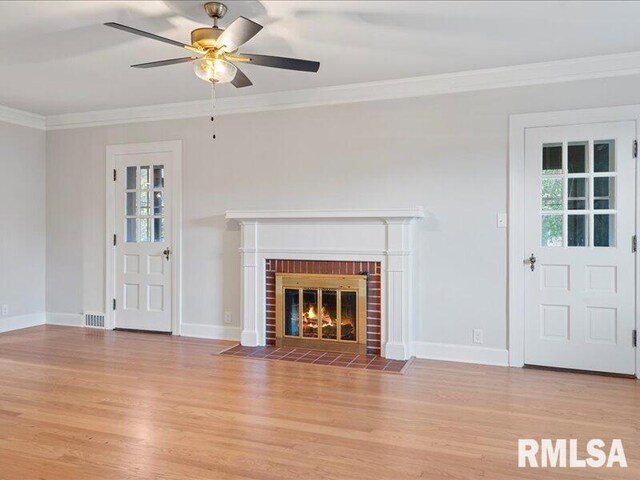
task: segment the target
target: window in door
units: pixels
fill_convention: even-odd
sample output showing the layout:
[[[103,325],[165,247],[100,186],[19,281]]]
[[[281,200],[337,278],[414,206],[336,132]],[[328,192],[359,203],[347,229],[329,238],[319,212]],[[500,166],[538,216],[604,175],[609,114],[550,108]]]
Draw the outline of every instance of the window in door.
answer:
[[[543,144],[542,150],[540,206],[541,204],[541,247],[614,247],[616,243],[616,195],[615,140],[597,140]]]
[[[165,224],[164,185],[164,165],[147,165],[145,166],[129,166],[126,170],[126,181],[125,200],[126,204],[125,229],[127,242],[141,243],[150,242],[162,242],[165,238]]]

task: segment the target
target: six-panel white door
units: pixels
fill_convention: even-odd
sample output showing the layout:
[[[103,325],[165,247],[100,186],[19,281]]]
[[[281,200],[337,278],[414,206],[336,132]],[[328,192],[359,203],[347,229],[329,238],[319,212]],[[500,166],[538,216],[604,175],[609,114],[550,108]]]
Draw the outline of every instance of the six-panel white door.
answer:
[[[526,129],[525,142],[525,247],[528,258],[524,259],[525,277],[525,364],[628,374],[635,373],[635,358],[632,340],[635,321],[635,261],[632,249],[632,239],[635,232],[635,160],[633,156],[633,143],[636,137],[635,121]]]
[[[115,258],[115,328],[121,328],[168,332],[172,331],[171,284],[171,218],[172,186],[170,174],[171,151],[117,155],[117,175],[115,197],[115,225],[116,235]]]

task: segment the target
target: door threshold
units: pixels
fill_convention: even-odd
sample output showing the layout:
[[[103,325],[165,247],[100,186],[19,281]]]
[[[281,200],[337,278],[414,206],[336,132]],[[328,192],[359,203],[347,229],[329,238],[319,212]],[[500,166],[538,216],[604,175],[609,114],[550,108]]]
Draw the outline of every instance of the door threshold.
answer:
[[[140,329],[134,329],[117,327],[112,330],[119,331],[129,332],[136,333],[144,333],[157,334],[168,335],[172,335],[172,332],[170,331],[167,332],[163,331],[146,330]]]
[[[623,378],[632,379],[636,380],[636,376],[633,374],[626,374],[606,372],[586,370],[556,367],[536,365],[526,364],[522,367],[528,369],[543,370],[559,372],[572,373],[600,376]]]

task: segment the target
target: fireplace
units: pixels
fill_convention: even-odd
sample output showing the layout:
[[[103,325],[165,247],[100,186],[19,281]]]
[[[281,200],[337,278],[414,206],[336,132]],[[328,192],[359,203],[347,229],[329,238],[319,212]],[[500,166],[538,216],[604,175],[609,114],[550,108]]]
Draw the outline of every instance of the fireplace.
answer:
[[[276,317],[276,346],[312,348],[358,353],[366,353],[367,343],[366,319],[367,315],[367,275],[340,275],[322,274],[276,273],[275,295]]]
[[[422,207],[409,208],[369,210],[286,210],[264,211],[228,211],[225,218],[240,225],[241,323],[240,340],[243,346],[276,345],[275,273],[292,273],[346,275],[368,273],[366,335],[367,353],[378,354],[386,358],[406,360],[410,358],[415,318],[415,286],[413,270],[416,259],[414,252],[414,221],[425,217]],[[301,231],[319,232],[323,234],[300,235]]]

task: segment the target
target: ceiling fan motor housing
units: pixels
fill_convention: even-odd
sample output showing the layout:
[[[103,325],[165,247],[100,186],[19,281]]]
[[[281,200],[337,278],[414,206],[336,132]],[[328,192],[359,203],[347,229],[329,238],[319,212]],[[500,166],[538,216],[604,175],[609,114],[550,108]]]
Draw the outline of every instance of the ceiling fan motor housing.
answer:
[[[191,42],[193,46],[198,47],[204,49],[208,49],[216,47],[216,40],[221,34],[224,30],[216,27],[205,27],[196,29],[191,32]]]
[[[219,19],[223,18],[227,11],[227,7],[223,3],[217,2],[208,2],[203,5],[204,9],[208,16],[215,19]]]

